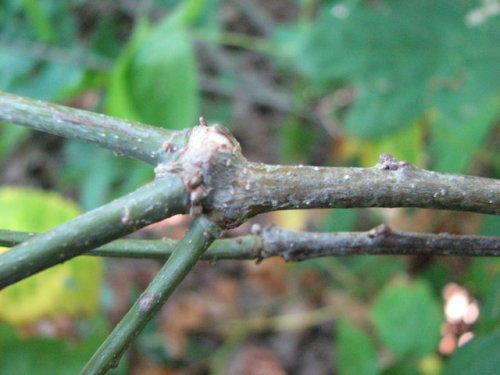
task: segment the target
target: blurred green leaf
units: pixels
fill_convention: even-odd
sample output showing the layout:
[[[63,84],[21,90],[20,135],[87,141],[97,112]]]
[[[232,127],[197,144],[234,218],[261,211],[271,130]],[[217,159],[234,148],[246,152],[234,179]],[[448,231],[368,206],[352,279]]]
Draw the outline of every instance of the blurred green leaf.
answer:
[[[374,302],[372,309],[372,318],[381,340],[384,345],[399,357],[421,357],[436,350],[440,337],[440,328],[442,318],[439,305],[428,284],[422,281],[410,281],[398,280],[383,289]]]
[[[481,310],[477,324],[475,328],[475,332],[480,334],[490,332],[500,325],[500,259],[493,257],[482,257],[472,259],[470,263],[464,278],[464,285],[479,301]],[[483,235],[497,235],[499,226],[495,217],[491,216],[484,219],[491,219],[492,224],[490,228],[483,228]]]
[[[499,100],[496,97],[484,103],[478,102],[471,100],[475,105],[467,110],[476,115],[466,113],[461,116],[443,117],[437,120],[431,128],[432,135],[430,142],[429,150],[435,162],[433,165],[433,170],[454,173],[461,173],[465,172],[475,152],[486,139],[500,112]]]
[[[22,338],[13,327],[1,324],[0,325],[0,374],[14,374],[59,375],[78,374],[96,349],[104,339],[108,329],[101,319],[90,322],[90,333],[77,342],[65,339],[36,337]],[[117,369],[110,370],[109,374],[117,375],[126,373],[125,361],[121,361]]]
[[[46,316],[92,314],[97,310],[99,293],[103,270],[103,259],[92,257],[78,257],[37,274],[0,291],[0,319],[15,324],[30,322]],[[21,188],[3,188],[0,192],[0,228],[15,230],[41,232],[48,230],[78,215],[78,208],[71,202],[55,194],[38,190]],[[0,247],[1,252],[8,250]]]
[[[208,28],[211,32],[215,31],[219,31],[221,29],[220,14],[221,0],[205,0],[201,1],[197,0],[191,0],[195,2],[201,3],[202,7],[196,10],[196,14],[193,10],[190,22],[198,27]]]
[[[130,67],[130,83],[131,95],[133,102],[141,105],[136,105],[138,113],[146,122],[174,129],[180,129],[193,126],[196,122],[198,99],[197,71],[194,53],[191,42],[186,31],[181,28],[173,28],[167,22],[154,30],[147,40],[138,48]]]
[[[60,100],[64,94],[78,84],[83,74],[83,70],[74,54],[79,49],[76,41],[76,27],[73,13],[67,2],[56,2],[49,0],[24,0],[20,1],[3,1],[0,16],[0,72],[0,89],[18,94],[45,100]],[[53,26],[57,24],[57,32]]]
[[[500,327],[500,272],[497,272],[497,275],[493,279],[488,281],[486,285],[490,286],[488,291],[480,302],[480,314],[475,331],[478,334],[485,334],[490,332],[499,327]],[[497,264],[497,271],[499,270],[498,263]]]
[[[0,122],[0,161],[12,150],[23,140],[29,135],[30,131],[29,129],[20,126],[16,126],[8,123]]]
[[[324,7],[318,20],[307,29],[296,29],[299,48],[286,48],[298,71],[313,82],[336,84],[348,82],[356,84],[357,99],[345,118],[345,128],[352,134],[365,137],[377,137],[408,125],[431,109],[437,111],[447,126],[461,128],[471,121],[471,115],[458,117],[454,114],[480,107],[499,93],[500,83],[492,78],[500,59],[499,24],[494,16],[479,24],[471,23],[471,15],[479,4],[473,1],[454,2],[427,0],[416,2],[399,0],[377,2],[376,6],[371,3],[355,1],[341,1]]]
[[[346,259],[352,272],[362,280],[362,289],[357,291],[359,293],[366,296],[369,296],[374,293],[387,284],[388,280],[395,277],[395,275],[400,275],[405,273],[407,268],[407,264],[405,260],[391,256],[384,256],[380,255],[374,256],[367,255],[365,256],[358,256]]]
[[[451,278],[450,271],[443,262],[437,261],[433,261],[427,266],[419,273],[419,277],[420,277],[428,281],[435,295],[440,295],[442,292],[445,286],[449,283]]]
[[[0,45],[0,89],[6,91],[12,91],[19,80],[23,80],[28,75],[30,75],[36,64],[34,60],[17,53],[14,53],[7,48]]]
[[[43,1],[35,0],[23,0],[24,8],[34,28],[39,39],[45,42],[49,42],[54,39],[55,33],[51,23],[48,16],[43,8]]]
[[[325,231],[330,232],[351,231],[355,229],[355,224],[360,210],[352,209],[336,209],[334,210],[329,210],[324,221],[322,223],[322,230]]]
[[[383,375],[422,375],[422,374],[418,369],[415,364],[408,361],[404,361],[406,362],[400,362],[390,366],[388,369],[384,370]]]
[[[421,166],[424,153],[424,136],[423,125],[416,123],[406,128],[389,133],[377,139],[361,140],[358,138],[351,137],[347,139],[347,147],[352,155],[360,156],[362,166],[366,167],[370,167],[378,163],[380,154],[390,154],[401,160],[405,160],[417,166]]]
[[[410,88],[406,87],[402,84],[398,85],[385,79],[381,79],[374,82],[362,83],[358,85],[358,96],[352,107],[349,111],[345,120],[344,127],[349,133],[361,137],[380,137],[401,129],[406,127],[410,123],[416,120],[423,110],[423,106],[419,102],[419,95],[423,88],[420,82]]]
[[[472,293],[481,298],[488,294],[492,286],[497,278],[500,278],[500,259],[493,257],[480,257],[472,259],[465,276],[465,285]]]
[[[500,216],[486,215],[483,218],[482,222],[481,233],[483,235],[489,236],[493,236],[498,235],[498,231],[500,227]]]
[[[198,109],[198,83],[197,70],[192,42],[184,26],[167,18],[153,29],[148,31],[146,26],[139,26],[125,51],[118,61],[110,78],[107,106],[107,112],[113,115],[142,121],[151,124],[174,129],[186,128],[194,125]]]
[[[343,319],[338,322],[337,329],[338,334],[337,339],[338,367],[339,375],[366,375],[379,374],[378,361],[374,345],[370,339],[369,335],[362,330],[352,326],[347,320]]]
[[[121,195],[131,192],[153,177],[152,169],[149,165],[125,158],[118,158],[110,151],[101,149],[96,146],[75,141],[67,141],[64,147],[64,163],[60,179],[63,185],[75,183],[80,185],[80,203],[85,210],[93,209]]]
[[[497,330],[487,335],[476,337],[466,344],[458,349],[452,356],[448,362],[444,370],[443,375],[468,375],[472,374],[491,375],[498,375],[500,367],[500,357],[499,353],[500,343],[500,329]]]
[[[37,74],[25,78],[22,83],[20,81],[11,91],[14,93],[42,100],[55,101],[65,98],[66,94],[75,89],[80,83],[84,76],[84,70],[74,65],[46,62],[48,63],[41,63],[38,67]]]
[[[118,24],[114,23],[107,19],[103,19],[98,21],[98,23],[94,29],[92,35],[91,39],[90,44],[93,50],[98,54],[102,56],[115,57],[120,53],[120,49],[121,45],[119,42],[119,35]]]
[[[130,65],[136,51],[149,32],[149,27],[147,23],[143,21],[139,21],[136,25],[132,36],[123,50],[116,62],[109,79],[105,106],[106,112],[111,115],[133,120],[141,121],[140,116],[136,110],[129,91],[130,82],[128,77],[129,73]]]
[[[370,166],[375,165],[378,161],[378,155],[386,153],[391,154],[400,160],[404,160],[418,166],[421,165],[424,142],[424,136],[421,124],[415,123],[401,131],[391,133],[379,139],[373,141],[373,149],[372,158],[369,164],[365,162],[364,166]]]
[[[2,41],[9,41],[13,46],[18,42],[36,41],[46,44],[55,44],[69,46],[74,42],[76,34],[76,25],[70,2],[46,0],[3,0],[0,15],[0,32],[3,38]]]
[[[183,27],[188,26],[204,18],[211,13],[210,10],[214,11],[213,10],[213,6],[217,4],[217,1],[209,0],[184,0],[186,1],[179,2],[177,6],[174,10],[169,17],[167,22],[172,26],[177,27]]]
[[[81,82],[84,76],[84,70],[76,65],[53,62],[40,62],[34,57],[26,56],[13,50],[0,46],[0,90],[7,91],[17,94],[43,100],[53,101],[62,99],[68,93],[75,89]]]
[[[276,53],[272,56],[274,59],[277,66],[285,71],[290,68],[290,61],[297,63],[296,60],[300,54],[304,44],[310,36],[311,29],[294,23],[292,24],[286,24],[276,28],[270,37],[270,41],[276,46]],[[319,82],[315,82],[315,86],[323,84],[320,80]]]
[[[288,163],[304,162],[307,160],[307,156],[311,154],[311,148],[316,135],[313,129],[309,126],[296,118],[293,118],[281,124],[279,128],[280,136],[279,135],[280,143],[280,153],[283,160]]]

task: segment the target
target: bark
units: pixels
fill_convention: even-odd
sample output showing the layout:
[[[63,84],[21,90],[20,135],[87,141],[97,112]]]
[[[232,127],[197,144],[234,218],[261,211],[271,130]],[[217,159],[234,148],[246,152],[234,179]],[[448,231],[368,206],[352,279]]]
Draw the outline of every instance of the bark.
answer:
[[[250,163],[240,155],[234,154],[215,164],[210,175],[206,176],[207,189],[212,191],[205,204],[205,211],[210,212],[228,227],[234,227],[248,218],[260,213],[279,210],[319,208],[403,207],[431,208],[473,212],[500,215],[500,180],[463,175],[439,173],[418,168],[404,161],[398,161],[389,155],[382,155],[379,163],[371,168],[328,167],[271,165]]]
[[[119,154],[123,154],[153,164],[157,163],[162,143],[178,133],[156,127],[148,126],[138,123],[91,112],[35,100],[0,92],[0,119],[37,130],[73,139],[83,140],[111,150]]]
[[[187,198],[182,183],[174,175],[171,179],[165,178],[154,181],[121,198],[79,216],[45,233],[38,234],[7,252],[0,254],[0,290],[31,275],[82,254],[91,249],[135,231],[140,228],[173,215],[185,212]]]
[[[192,224],[189,230],[181,241],[177,245],[172,255],[131,308],[98,349],[81,372],[81,374],[91,375],[104,374],[110,369],[116,367],[121,357],[134,339],[158,311],[191,269],[199,258],[220,233],[218,226],[201,215]]]
[[[211,261],[226,260],[255,260],[260,261],[267,258],[279,256],[288,261],[296,261],[331,256],[374,255],[414,255],[459,256],[500,256],[500,237],[493,237],[466,235],[419,233],[405,232],[394,230],[384,224],[369,231],[361,232],[318,233],[290,231],[272,225],[252,234],[216,240],[200,259]],[[167,259],[179,241],[168,239],[160,240],[117,240],[89,251],[84,255],[109,257]],[[37,235],[31,233],[0,230],[0,246],[12,247]]]

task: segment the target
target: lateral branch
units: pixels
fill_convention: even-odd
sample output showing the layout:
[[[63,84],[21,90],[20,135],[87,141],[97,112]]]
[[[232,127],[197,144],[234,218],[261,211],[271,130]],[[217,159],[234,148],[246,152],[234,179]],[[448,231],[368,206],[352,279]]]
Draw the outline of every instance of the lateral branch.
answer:
[[[446,256],[500,256],[500,237],[493,237],[466,235],[420,233],[397,231],[385,225],[380,225],[368,231],[360,232],[347,232],[325,233],[292,231],[273,226],[269,226],[255,233],[236,237],[216,240],[201,258],[208,261],[227,260],[261,260],[278,256],[288,261],[299,261],[321,257],[361,255],[423,255]],[[122,239],[114,241],[85,253],[91,256],[164,259],[168,258],[178,242],[170,239],[154,240],[132,240]],[[34,233],[0,230],[0,246],[14,246],[33,237]]]
[[[270,165],[250,162],[241,154],[239,144],[227,130],[218,125],[209,127],[201,125],[188,130],[172,131],[97,114],[0,92],[0,119],[69,138],[87,141],[154,165],[157,176],[172,172],[180,174],[191,197],[191,214],[204,213],[224,228],[231,228],[260,213],[279,210],[317,208],[408,207],[442,209],[500,215],[500,180],[466,175],[440,173],[419,168],[405,161],[399,161],[389,155],[381,155],[379,164],[369,168]],[[193,164],[197,170],[196,175],[191,172]]]

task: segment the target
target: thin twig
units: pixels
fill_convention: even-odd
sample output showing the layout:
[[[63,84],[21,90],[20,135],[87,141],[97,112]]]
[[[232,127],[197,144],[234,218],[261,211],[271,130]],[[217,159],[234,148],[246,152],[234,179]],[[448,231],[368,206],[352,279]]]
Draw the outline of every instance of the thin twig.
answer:
[[[180,142],[185,138],[185,132],[172,132],[165,129],[144,125],[139,123],[82,110],[67,107],[0,92],[0,120],[22,125],[37,130],[73,139],[83,140],[111,150],[119,154],[123,154],[156,165],[161,151],[162,144],[167,140],[171,143]]]
[[[189,230],[176,247],[172,255],[131,308],[94,354],[80,374],[90,375],[105,374],[110,368],[115,367],[128,346],[165,302],[216,237],[220,235],[220,228],[214,223],[203,216],[199,216],[192,224]]]
[[[0,289],[52,266],[61,263],[90,249],[97,247],[152,223],[179,213],[184,213],[188,204],[188,198],[183,185],[179,178],[173,174],[152,182],[119,199],[84,214],[59,226],[52,230],[38,235],[10,250],[0,255]]]
[[[289,261],[297,261],[326,256],[365,255],[424,255],[447,256],[500,256],[500,237],[487,237],[467,235],[454,235],[445,233],[437,234],[404,232],[393,230],[384,224],[369,231],[361,232],[320,233],[300,232],[286,230],[276,227],[269,227],[263,230],[261,235],[263,248],[260,257],[280,256]]]
[[[169,239],[153,240],[145,240],[119,239],[87,252],[83,255],[118,258],[165,259],[169,257],[179,241]],[[210,248],[207,252],[203,254],[202,259],[213,261],[227,259],[238,259],[243,260],[254,259],[258,259],[262,250],[262,246],[260,236],[254,235],[246,235],[233,238],[229,238],[217,240]],[[15,246],[37,235],[34,233],[13,231],[0,229],[0,246],[11,247]]]
[[[286,261],[296,261],[321,257],[334,256],[369,255],[425,255],[448,256],[500,256],[500,237],[465,235],[417,233],[397,231],[383,225],[364,232],[350,232],[322,233],[290,231],[274,226],[266,227],[259,233],[217,240],[212,244],[207,252],[202,255],[201,259],[212,261],[223,260],[261,260],[277,256],[283,257]],[[84,254],[92,256],[138,258],[167,259],[171,254],[178,241],[168,239],[160,240],[116,240]],[[0,230],[0,246],[14,246],[33,237],[33,233]]]

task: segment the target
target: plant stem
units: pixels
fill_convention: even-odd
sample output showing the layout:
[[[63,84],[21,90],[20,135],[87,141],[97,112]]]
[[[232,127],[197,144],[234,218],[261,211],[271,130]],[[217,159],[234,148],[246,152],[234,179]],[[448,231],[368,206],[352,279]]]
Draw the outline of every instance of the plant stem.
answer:
[[[238,151],[225,150],[218,156],[209,154],[215,150],[198,150],[199,146],[208,142],[201,141],[191,152],[208,170],[203,170],[205,190],[211,192],[203,211],[224,222],[224,227],[236,226],[249,217],[260,213],[278,210],[305,208],[413,207],[455,210],[500,215],[500,181],[481,177],[439,173],[418,168],[406,162],[396,160],[389,155],[381,155],[381,162],[371,168],[356,168],[268,165],[248,162]],[[0,119],[20,123],[32,128],[72,138],[86,140],[156,165],[161,164],[169,171],[173,171],[171,163],[176,163],[186,150],[186,146],[190,137],[186,131],[172,132],[101,115],[6,94],[0,92]],[[186,165],[182,169],[186,182],[190,177],[190,171],[199,165]],[[227,133],[228,143],[238,143]],[[220,156],[223,160],[215,160]]]
[[[184,237],[178,244],[171,256],[139,298],[95,353],[81,373],[86,375],[105,374],[111,367],[116,367],[121,357],[131,342],[135,338],[148,322],[161,307],[198,260],[201,255],[208,248],[215,238],[221,234],[218,225],[201,215],[192,223],[190,228]]]
[[[261,200],[259,208],[265,211],[298,208],[404,207],[434,208],[500,215],[500,180],[479,177],[440,173],[417,168],[407,163],[394,161],[395,165],[387,168],[381,163],[371,168],[350,168],[330,167],[253,165],[251,170],[254,174],[254,181],[250,181],[250,187],[259,186],[259,193],[253,192],[253,196],[258,195]]]
[[[170,256],[177,245],[179,241],[168,239],[163,239],[159,240],[116,240],[89,251],[83,255],[90,256],[97,256],[117,258],[166,259]],[[257,259],[262,249],[261,238],[256,235],[246,235],[233,238],[220,239],[214,242],[207,252],[203,254],[201,259],[212,261],[227,259],[237,259],[242,260]],[[21,243],[31,238],[36,235],[35,233],[19,232],[0,229],[0,246],[12,247]]]
[[[37,130],[73,139],[83,140],[111,150],[119,154],[123,154],[147,162],[156,166],[161,152],[161,145],[167,140],[171,143],[175,143],[174,139],[184,138],[185,132],[173,132],[163,129],[82,110],[67,107],[0,92],[0,120],[19,124]]]
[[[228,226],[237,226],[248,218],[264,212],[293,209],[332,208],[393,207],[409,207],[442,209],[500,215],[500,180],[480,177],[440,173],[421,169],[403,161],[398,161],[388,155],[381,155],[381,162],[371,168],[330,167],[271,165],[259,163],[251,163],[240,157],[235,157],[224,165],[215,164],[212,173],[213,178],[208,186],[211,192],[205,208],[207,212],[212,212],[212,216],[222,215]]]
[[[38,235],[8,251],[0,255],[0,289],[54,265],[61,263],[96,247],[157,221],[176,214],[185,212],[188,202],[187,196],[182,183],[176,175],[171,174],[154,181],[119,199],[84,214],[57,227],[50,231]]]
[[[290,231],[275,227],[269,227],[263,230],[261,235],[263,247],[260,257],[280,256],[287,261],[298,261],[320,257],[329,256],[362,255],[425,255],[448,256],[500,256],[500,237],[487,237],[463,235],[416,233],[396,231],[385,225],[381,225],[368,231],[362,232],[314,233]]]
[[[211,261],[224,260],[261,260],[279,255],[288,261],[295,261],[330,256],[365,255],[426,255],[449,256],[500,256],[500,237],[464,235],[417,233],[397,231],[383,225],[366,232],[348,232],[326,233],[302,232],[291,231],[272,226],[263,229],[260,233],[216,240],[200,259]],[[117,240],[85,253],[91,256],[141,258],[164,259],[168,258],[178,243],[174,240],[163,239],[161,240]],[[14,246],[32,237],[31,233],[0,230],[0,246]]]

